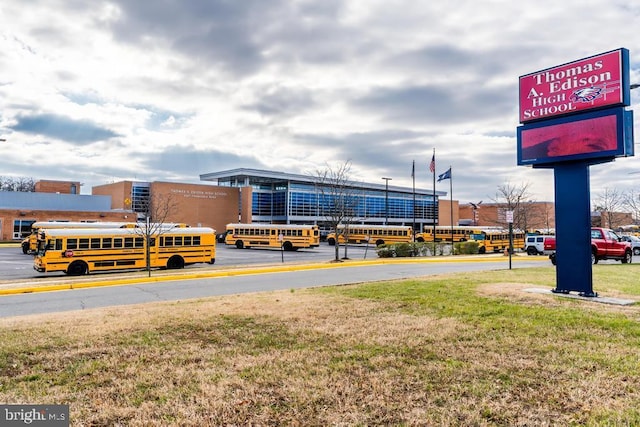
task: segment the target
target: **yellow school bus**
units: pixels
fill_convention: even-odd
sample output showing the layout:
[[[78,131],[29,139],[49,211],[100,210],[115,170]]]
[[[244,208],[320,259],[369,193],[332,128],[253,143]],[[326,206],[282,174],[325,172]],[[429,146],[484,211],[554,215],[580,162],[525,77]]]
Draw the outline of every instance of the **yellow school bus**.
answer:
[[[508,230],[478,230],[471,235],[471,240],[478,242],[478,252],[481,254],[495,252],[501,252],[509,248],[510,241],[509,232]],[[512,233],[513,237],[513,249],[524,248],[525,232],[515,231]]]
[[[136,222],[114,222],[64,221],[37,221],[31,225],[31,231],[29,235],[22,240],[21,245],[22,252],[25,254],[35,254],[37,247],[37,240],[38,232],[42,229],[84,228],[131,228],[136,226]]]
[[[453,242],[461,242],[470,240],[473,233],[478,231],[481,227],[465,226],[435,226],[435,239],[434,236],[434,226],[425,226],[423,232],[416,235],[416,241],[421,242],[439,242],[443,241],[451,243],[453,235]]]
[[[215,230],[207,227],[175,227],[161,229],[147,236],[141,228],[92,229],[42,229],[38,235],[38,247],[34,262],[34,269],[42,273],[55,272],[63,272],[69,275],[83,275],[91,272],[146,268],[147,238],[149,236],[149,268],[180,269],[193,263],[215,263]]]
[[[228,245],[235,245],[238,249],[256,247],[265,247],[282,249],[288,251],[294,251],[303,248],[312,248],[319,247],[320,237],[319,229],[317,225],[273,224],[230,223],[226,225],[226,230],[225,243]]]
[[[87,228],[94,229],[121,228],[144,228],[147,224],[134,222],[122,222],[80,221],[37,221],[31,225],[31,232],[21,243],[22,252],[25,254],[35,254],[37,247],[38,232],[43,229],[83,229]],[[184,223],[165,223],[159,224],[152,223],[149,225],[151,230],[158,228],[166,229],[171,228],[176,228],[189,227]]]
[[[338,234],[337,242],[343,245],[347,237],[349,243],[371,243],[377,246],[384,244],[399,243],[408,243],[413,241],[413,230],[411,226],[381,225],[371,225],[353,224],[348,227],[339,224],[337,228]],[[336,233],[332,232],[327,235],[327,241],[329,245],[336,245]]]

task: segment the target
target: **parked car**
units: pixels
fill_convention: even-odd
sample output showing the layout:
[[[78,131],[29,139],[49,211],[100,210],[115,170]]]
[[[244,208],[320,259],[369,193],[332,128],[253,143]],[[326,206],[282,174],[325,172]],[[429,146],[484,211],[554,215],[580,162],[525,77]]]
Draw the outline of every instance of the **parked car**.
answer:
[[[617,234],[613,230],[594,226],[591,230],[591,252],[592,264],[597,264],[599,260],[603,260],[612,259],[621,261],[624,264],[631,263],[633,254],[630,242],[625,241]],[[556,265],[556,254],[554,250],[549,256],[553,265]]]
[[[633,253],[636,256],[640,256],[640,238],[634,235],[622,235],[621,238],[623,241],[630,242],[632,247]]]

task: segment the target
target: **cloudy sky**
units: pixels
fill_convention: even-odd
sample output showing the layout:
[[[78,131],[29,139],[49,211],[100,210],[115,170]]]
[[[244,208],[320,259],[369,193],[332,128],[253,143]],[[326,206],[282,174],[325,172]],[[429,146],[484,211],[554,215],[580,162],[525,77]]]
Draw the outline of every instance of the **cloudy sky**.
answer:
[[[3,0],[0,6],[0,139],[0,176],[81,181],[83,194],[90,194],[92,186],[125,180],[199,182],[199,174],[243,167],[306,174],[351,160],[353,179],[383,184],[381,177],[392,177],[391,185],[412,187],[411,164],[416,161],[416,187],[432,189],[428,165],[435,148],[438,175],[452,166],[453,198],[463,203],[495,198],[498,185],[530,183],[533,199],[553,201],[553,172],[516,165],[516,128],[518,124],[518,76],[622,47],[630,49],[631,83],[640,83],[640,2],[625,0],[418,1],[412,0],[94,0]],[[591,167],[591,196],[608,188],[640,188],[640,150],[639,156]],[[640,139],[640,90],[634,90],[631,107],[635,110],[636,141]],[[449,181],[442,181],[436,189],[449,192]]]

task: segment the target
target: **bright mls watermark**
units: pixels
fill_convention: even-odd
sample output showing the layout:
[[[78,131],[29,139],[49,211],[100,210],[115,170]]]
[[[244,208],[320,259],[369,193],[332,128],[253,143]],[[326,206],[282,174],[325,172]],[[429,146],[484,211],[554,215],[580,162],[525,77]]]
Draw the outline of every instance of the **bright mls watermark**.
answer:
[[[0,405],[0,426],[6,427],[27,425],[31,426],[54,427],[69,427],[69,405]]]

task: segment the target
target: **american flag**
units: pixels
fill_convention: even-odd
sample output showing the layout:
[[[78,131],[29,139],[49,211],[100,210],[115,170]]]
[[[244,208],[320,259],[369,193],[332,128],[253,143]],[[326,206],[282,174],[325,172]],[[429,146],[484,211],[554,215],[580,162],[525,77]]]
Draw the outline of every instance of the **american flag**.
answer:
[[[429,167],[429,169],[431,173],[435,173],[435,154],[433,154]]]

